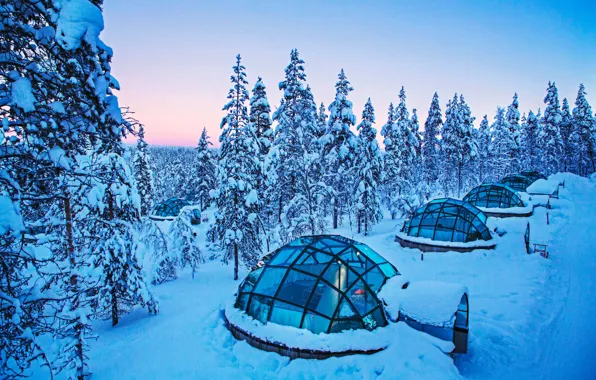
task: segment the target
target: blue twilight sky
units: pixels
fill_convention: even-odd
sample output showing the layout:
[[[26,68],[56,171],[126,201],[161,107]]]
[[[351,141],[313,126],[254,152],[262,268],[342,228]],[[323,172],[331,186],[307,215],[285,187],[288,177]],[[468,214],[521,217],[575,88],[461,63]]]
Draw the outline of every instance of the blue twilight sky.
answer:
[[[561,101],[564,96],[573,104],[579,83],[583,82],[587,88],[589,101],[596,107],[596,1],[309,1],[106,0],[104,6],[105,29],[101,36],[114,50],[113,73],[121,83],[120,103],[131,107],[139,120],[145,124],[148,143],[170,145],[195,145],[204,125],[216,143],[227,93],[230,87],[229,78],[235,55],[241,53],[251,88],[259,75],[267,85],[270,104],[275,108],[282,96],[276,85],[282,80],[291,49],[297,47],[306,64],[307,81],[313,90],[315,101],[329,104],[333,99],[337,73],[343,67],[355,90],[350,95],[358,120],[367,97],[371,97],[376,111],[378,131],[385,120],[389,101],[397,103],[399,89],[405,85],[409,108],[417,108],[423,126],[433,93],[439,92],[442,110],[455,92],[463,93],[478,121],[487,113],[491,122],[497,107],[508,105],[514,92],[518,91],[521,111],[541,107],[548,80],[556,81]]]

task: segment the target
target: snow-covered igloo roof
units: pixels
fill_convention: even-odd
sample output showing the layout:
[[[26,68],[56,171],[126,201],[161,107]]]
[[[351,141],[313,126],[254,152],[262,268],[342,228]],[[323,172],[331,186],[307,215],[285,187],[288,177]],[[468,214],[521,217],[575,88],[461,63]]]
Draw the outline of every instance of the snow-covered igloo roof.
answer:
[[[500,180],[499,183],[506,185],[515,190],[525,192],[528,186],[529,186],[535,181],[530,178],[523,175],[509,175]]]
[[[319,235],[299,238],[268,255],[264,265],[253,270],[239,286],[235,307],[263,323],[270,322],[309,330],[314,333],[334,333],[351,329],[366,329],[370,330],[387,325],[381,303],[376,295],[389,278],[400,274],[395,267],[368,246],[345,237],[334,235]]]
[[[471,190],[463,199],[464,201],[468,202],[477,207],[490,208],[501,208],[524,207],[524,203],[516,191],[504,184],[500,184],[482,184]]]
[[[186,206],[190,205],[190,203],[184,199],[174,198],[170,198],[165,201],[159,204],[155,207],[151,216],[153,217],[166,218],[172,218],[178,216],[182,208]]]
[[[469,203],[461,200],[449,198],[442,198],[433,200],[416,210],[412,216],[404,225],[402,232],[410,237],[430,239],[440,241],[464,243],[479,240],[491,240],[492,237],[488,228],[486,225],[487,217],[480,209]]]

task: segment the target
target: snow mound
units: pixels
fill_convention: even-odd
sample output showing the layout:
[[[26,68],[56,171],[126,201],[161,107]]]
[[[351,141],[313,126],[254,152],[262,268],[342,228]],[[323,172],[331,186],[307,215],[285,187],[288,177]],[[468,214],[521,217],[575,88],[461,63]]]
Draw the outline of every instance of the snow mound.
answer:
[[[468,294],[468,290],[466,286],[460,284],[437,281],[418,281],[410,283],[406,289],[402,289],[403,281],[396,276],[388,280],[379,294],[379,298],[383,300],[387,305],[385,309],[393,320],[398,320],[400,312],[415,320],[424,324],[447,328],[452,328],[455,321],[455,314],[463,294]]]

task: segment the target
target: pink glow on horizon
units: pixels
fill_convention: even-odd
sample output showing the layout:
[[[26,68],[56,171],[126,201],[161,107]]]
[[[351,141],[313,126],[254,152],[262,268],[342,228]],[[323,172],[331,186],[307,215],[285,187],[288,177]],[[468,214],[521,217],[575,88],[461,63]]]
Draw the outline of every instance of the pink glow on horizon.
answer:
[[[258,3],[234,12],[217,2],[176,1],[166,7],[162,2],[128,0],[124,2],[108,2],[104,4],[105,29],[101,38],[115,50],[112,68],[122,87],[118,95],[122,106],[129,106],[145,127],[148,144],[195,146],[202,130],[206,127],[214,145],[218,146],[219,127],[230,84],[229,79],[236,54],[240,53],[247,70],[250,92],[257,76],[261,76],[267,86],[269,101],[274,111],[282,96],[276,85],[283,79],[291,48],[298,48],[317,104],[324,102],[327,107],[334,97],[334,85],[340,68],[344,69],[355,90],[349,96],[359,121],[366,98],[371,97],[375,109],[377,132],[384,123],[389,102],[397,103],[399,89],[405,85],[408,109],[417,108],[422,130],[433,93],[439,92],[442,111],[455,92],[463,93],[478,124],[484,114],[492,121],[497,106],[508,106],[514,93],[518,92],[521,112],[543,108],[543,99],[548,81],[556,80],[561,102],[564,96],[573,104],[579,83],[584,82],[590,95],[596,94],[596,43],[594,30],[582,30],[577,18],[560,16],[561,9],[550,9],[561,4],[519,5],[493,5],[467,4],[464,13],[440,2],[433,6],[435,15],[429,15],[427,6],[380,1],[374,8],[360,2],[304,3],[305,7],[295,9],[289,17],[283,2]],[[286,28],[290,21],[305,28]]]

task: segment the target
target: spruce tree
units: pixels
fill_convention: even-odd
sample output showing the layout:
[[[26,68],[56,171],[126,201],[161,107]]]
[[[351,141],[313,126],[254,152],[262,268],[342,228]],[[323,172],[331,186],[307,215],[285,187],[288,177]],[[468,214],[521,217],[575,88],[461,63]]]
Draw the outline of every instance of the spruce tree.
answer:
[[[353,89],[342,68],[338,76],[338,81],[335,86],[336,90],[335,100],[329,106],[330,115],[326,134],[321,138],[323,155],[326,169],[325,178],[327,185],[334,190],[332,202],[333,208],[332,218],[334,230],[341,224],[344,215],[350,207],[351,191],[354,179],[354,162],[357,146],[357,141],[350,127],[355,125],[356,118],[352,110],[352,103],[347,97]]]
[[[390,103],[388,110],[387,122],[383,126],[381,130],[381,136],[383,136],[383,143],[385,147],[384,164],[385,174],[383,188],[383,200],[387,208],[389,209],[392,219],[396,219],[398,212],[398,208],[396,204],[392,203],[397,196],[394,181],[393,179],[397,178],[399,166],[396,161],[397,159],[397,151],[399,140],[395,123],[396,111],[392,103]]]
[[[135,171],[135,175],[137,187],[141,200],[141,215],[144,216],[148,215],[151,211],[154,198],[154,191],[153,174],[151,169],[147,146],[147,144],[144,140],[144,127],[141,125],[138,132],[137,147],[133,160],[133,164]]]
[[[321,102],[317,116],[317,135],[316,133],[317,138],[320,138],[325,134],[327,126],[327,122],[328,116],[326,112],[326,108],[323,102]]]
[[[379,193],[379,187],[383,180],[383,160],[376,139],[376,129],[372,126],[375,122],[374,109],[369,97],[363,111],[361,123],[357,127],[359,132],[358,139],[358,152],[357,169],[355,192],[356,214],[358,230],[358,234],[363,230],[365,237],[370,233],[373,225],[379,222],[382,218],[382,214]]]
[[[542,126],[540,137],[542,148],[542,166],[543,172],[547,175],[555,173],[561,170],[562,166],[563,144],[560,129],[560,125],[562,120],[560,107],[558,97],[558,91],[554,82],[549,82],[547,92],[547,94],[544,99],[546,106],[543,117],[541,122]]]
[[[218,170],[219,188],[215,194],[217,198],[218,213],[216,222],[219,235],[223,237],[224,253],[224,262],[234,261],[234,279],[238,280],[238,270],[240,259],[249,267],[255,264],[261,250],[260,242],[255,226],[257,219],[258,194],[256,189],[257,183],[256,173],[259,167],[259,146],[256,134],[249,120],[246,104],[249,98],[248,92],[245,87],[248,83],[246,79],[245,67],[241,65],[241,57],[237,54],[231,81],[233,86],[228,93],[228,101],[222,109],[228,113],[222,120],[220,127],[222,131],[220,137],[221,144]]]

